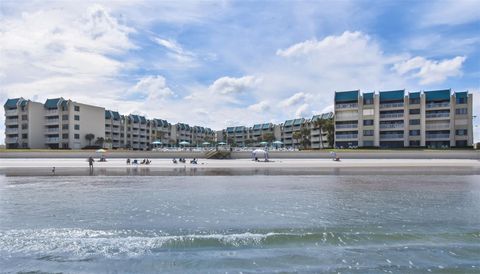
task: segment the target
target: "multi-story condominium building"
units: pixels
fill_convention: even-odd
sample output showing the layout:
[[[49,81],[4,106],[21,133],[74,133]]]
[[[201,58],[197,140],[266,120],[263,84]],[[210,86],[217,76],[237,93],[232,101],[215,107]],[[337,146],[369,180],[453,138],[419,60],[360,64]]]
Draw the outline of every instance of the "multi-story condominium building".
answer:
[[[300,131],[304,128],[309,128],[309,126],[306,119],[302,118],[297,118],[299,119],[286,120],[282,125],[282,141],[285,146],[290,147],[299,146],[301,141],[300,139],[295,139],[294,136],[294,132],[299,131]]]
[[[247,127],[243,126],[236,126],[234,127],[228,127],[225,131],[225,138],[227,143],[231,145],[238,146],[246,146],[248,142],[249,138],[249,132]]]
[[[120,114],[116,111],[106,110],[105,113],[105,142],[110,143],[112,148],[115,149],[119,148],[124,147],[124,133],[125,129],[124,124],[124,120]]]
[[[177,141],[172,141],[171,136],[172,130],[172,126],[168,121],[161,119],[152,119],[150,124],[151,126],[151,136],[150,140],[160,142],[162,146],[163,145],[175,144],[176,142]]]
[[[210,143],[214,141],[215,139],[215,134],[213,130],[209,128],[199,126],[196,126],[192,127],[192,145],[199,146],[206,142]]]
[[[328,140],[328,133],[325,125],[325,121],[333,120],[334,115],[332,111],[327,113],[320,114],[318,115],[314,115],[309,122],[310,132],[310,138],[311,148],[315,149],[326,148],[330,147]]]
[[[9,148],[21,147],[36,148],[48,148],[79,149],[90,144],[93,140],[88,140],[86,134],[92,134],[96,137],[104,137],[105,133],[105,124],[91,121],[103,121],[105,113],[104,108],[79,103],[61,98],[49,99],[43,104],[25,100],[21,98],[9,99],[4,106],[6,118],[6,143]],[[16,139],[13,134],[15,127],[19,129]],[[17,113],[17,118],[15,118],[15,113]]]
[[[172,127],[171,139],[173,140],[175,145],[179,145],[182,142],[188,142],[190,145],[192,141],[192,128],[190,125],[183,123],[178,123],[173,126]]]
[[[373,93],[360,94],[359,90],[335,93],[335,147],[378,147],[385,148],[408,147],[427,147],[431,148],[462,147],[471,146],[473,142],[472,109],[472,95],[467,92],[451,92],[451,90],[439,90],[419,92],[405,94],[405,90],[381,91],[377,94]]]

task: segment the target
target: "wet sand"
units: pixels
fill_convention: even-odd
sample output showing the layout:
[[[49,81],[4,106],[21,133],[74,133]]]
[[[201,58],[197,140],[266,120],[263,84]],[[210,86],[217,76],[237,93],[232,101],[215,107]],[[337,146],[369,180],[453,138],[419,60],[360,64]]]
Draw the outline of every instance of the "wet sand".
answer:
[[[450,174],[467,175],[480,174],[480,161],[476,160],[456,159],[342,159],[339,163],[329,159],[274,159],[269,162],[257,162],[247,159],[221,160],[199,159],[197,164],[190,164],[188,160],[186,164],[181,163],[175,164],[169,159],[153,159],[151,165],[127,165],[124,159],[110,159],[106,162],[95,162],[93,170],[89,169],[87,159],[72,159],[57,158],[53,159],[0,159],[0,173],[9,176],[84,176],[93,175],[114,176],[137,175],[151,176],[226,175],[296,175],[349,174],[417,174],[421,175]],[[55,166],[55,173],[51,172]]]

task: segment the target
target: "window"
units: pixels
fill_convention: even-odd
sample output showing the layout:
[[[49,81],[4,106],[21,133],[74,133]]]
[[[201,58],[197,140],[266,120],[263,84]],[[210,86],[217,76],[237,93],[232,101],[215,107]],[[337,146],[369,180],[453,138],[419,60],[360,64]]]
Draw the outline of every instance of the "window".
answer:
[[[455,114],[460,115],[464,115],[468,114],[468,109],[466,108],[459,108],[455,110]]]
[[[62,119],[63,121],[68,120],[68,115],[62,115]]]
[[[74,126],[75,131],[76,130],[80,130],[80,125],[76,124]]]
[[[23,129],[27,129],[28,128],[28,124],[22,124],[21,127]]]
[[[464,97],[457,97],[456,100],[456,104],[464,104],[468,103],[465,101],[467,101],[466,99],[468,98]]]
[[[22,115],[22,120],[24,121],[28,120],[28,116],[26,115]]]
[[[410,125],[420,125],[420,119],[411,119],[409,122]]]
[[[413,115],[416,114],[420,114],[420,109],[410,109],[409,112],[409,114]]]
[[[374,102],[373,98],[368,98],[370,99],[364,99],[364,105],[372,105]]]
[[[68,130],[69,126],[68,124],[63,124],[62,127],[63,130]]]
[[[79,121],[80,120],[80,116],[79,115],[75,115],[74,118],[74,120]]]
[[[410,130],[409,133],[410,136],[420,136],[420,130]]]
[[[374,146],[374,142],[372,141],[364,141],[363,144],[364,147],[373,147]]]
[[[416,147],[420,146],[420,141],[418,140],[414,140],[416,141],[410,141],[409,144],[411,147]]]
[[[80,135],[78,134],[74,134],[74,139],[78,139],[76,140],[80,139]]]
[[[80,107],[78,106],[74,106],[74,111],[80,111]]]
[[[409,104],[420,104],[420,98],[410,98],[409,100]]]
[[[62,139],[68,139],[68,134],[62,134]]]
[[[458,136],[466,136],[468,132],[468,130],[466,129],[458,129],[455,134]]]
[[[374,130],[364,130],[363,133],[364,136],[373,136],[374,134]]]
[[[364,120],[363,123],[364,126],[370,126],[374,124],[374,120]]]
[[[22,134],[22,139],[27,139],[28,138],[28,134]]]

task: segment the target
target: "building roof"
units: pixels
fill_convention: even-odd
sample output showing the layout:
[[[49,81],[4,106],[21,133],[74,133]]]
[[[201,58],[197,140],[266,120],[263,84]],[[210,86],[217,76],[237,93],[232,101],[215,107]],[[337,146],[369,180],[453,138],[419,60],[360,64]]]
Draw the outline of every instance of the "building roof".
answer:
[[[410,92],[408,95],[410,99],[419,99],[421,94],[420,92]]]
[[[405,90],[394,90],[392,91],[381,91],[379,92],[380,96],[380,102],[397,101],[403,100],[405,95]]]
[[[374,92],[369,92],[371,93],[363,93],[363,99],[366,100],[370,99],[371,101],[374,97]]]
[[[139,117],[141,124],[146,124],[147,122],[147,121],[145,117],[146,116],[139,116]]]
[[[256,124],[253,126],[253,130],[260,130],[262,126],[262,124]]]
[[[235,128],[235,132],[238,133],[246,131],[245,130],[245,126],[238,126],[236,127]]]
[[[457,98],[466,98],[468,97],[468,93],[467,91],[465,92],[455,92],[456,99]]]
[[[114,121],[115,120],[120,120],[120,116],[119,112],[115,111],[110,112],[112,113]]]
[[[284,126],[292,126],[293,125],[293,121],[295,120],[287,120],[284,122]]]
[[[328,119],[332,119],[334,115],[333,112],[326,112],[328,113],[323,113],[318,115],[314,115],[311,119],[313,121],[320,119],[323,120]]]
[[[302,125],[300,124],[304,123],[305,119],[303,118],[298,118],[300,119],[296,119],[293,121],[293,125],[297,126],[298,125]]]
[[[105,119],[111,119],[112,118],[112,114],[110,110],[105,110]]]
[[[424,91],[424,93],[426,97],[426,101],[437,101],[450,100],[451,90],[449,89],[445,89],[447,90],[440,90]]]
[[[58,106],[59,101],[64,99],[62,98],[56,98],[52,99],[47,99],[45,103],[44,102],[44,107],[47,108],[57,108]]]
[[[355,90],[351,91],[336,91],[335,94],[335,102],[345,102],[358,101],[359,94],[359,90]]]
[[[270,123],[265,123],[262,125],[262,129],[265,130],[270,128]]]
[[[17,108],[17,104],[19,100],[24,99],[22,98],[14,98],[12,99],[7,99],[6,103],[4,105],[5,108],[13,109]]]
[[[137,115],[132,114],[130,115],[133,120],[134,123],[138,123],[140,120],[139,116]]]
[[[228,132],[226,133],[233,133],[235,131],[235,127],[227,127],[226,131]]]

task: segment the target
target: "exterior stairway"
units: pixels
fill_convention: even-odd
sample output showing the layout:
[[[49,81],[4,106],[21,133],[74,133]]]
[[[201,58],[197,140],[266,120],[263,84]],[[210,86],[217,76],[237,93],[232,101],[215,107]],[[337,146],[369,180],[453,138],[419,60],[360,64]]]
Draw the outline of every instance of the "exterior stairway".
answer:
[[[205,158],[210,159],[229,159],[231,158],[231,154],[229,150],[212,150],[205,153]]]

